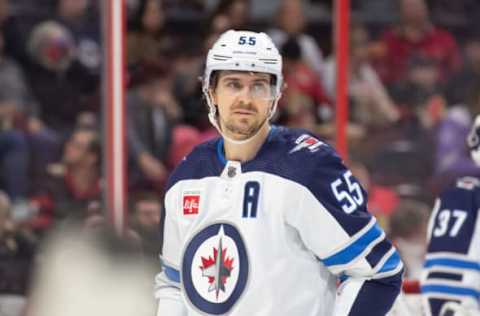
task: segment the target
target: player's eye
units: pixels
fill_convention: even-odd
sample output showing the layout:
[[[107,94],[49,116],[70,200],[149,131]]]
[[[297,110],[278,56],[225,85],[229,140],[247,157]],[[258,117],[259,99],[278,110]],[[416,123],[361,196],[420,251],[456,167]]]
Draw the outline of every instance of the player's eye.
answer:
[[[233,90],[240,90],[242,89],[242,85],[237,81],[229,81],[226,83],[226,87]]]
[[[255,83],[253,86],[253,90],[256,91],[267,91],[268,89],[267,85],[264,83]]]
[[[258,96],[264,96],[268,95],[269,91],[269,85],[265,83],[261,82],[256,82],[252,87],[252,93],[253,93]]]

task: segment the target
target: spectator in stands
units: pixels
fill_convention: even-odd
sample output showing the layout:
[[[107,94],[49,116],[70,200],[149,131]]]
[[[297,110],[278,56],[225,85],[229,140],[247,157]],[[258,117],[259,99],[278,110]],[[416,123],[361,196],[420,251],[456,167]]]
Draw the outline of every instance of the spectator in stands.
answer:
[[[363,21],[367,22],[372,22],[378,25],[378,29],[382,30],[386,24],[390,24],[394,21],[396,16],[396,12],[395,1],[373,0],[364,0],[360,1],[351,1],[351,7],[352,11],[357,16]]]
[[[165,27],[166,20],[165,1],[161,0],[140,0],[139,6],[130,23],[127,36],[127,63],[131,71],[135,71],[135,67],[144,63],[162,62],[162,56],[164,60],[167,55],[171,54],[175,42],[172,37],[167,34]]]
[[[145,257],[153,262],[158,263],[158,253],[160,252],[162,243],[161,237],[158,229],[160,221],[162,206],[161,199],[157,193],[153,192],[142,192],[135,195],[132,205],[133,205],[131,227],[141,238],[141,243]]]
[[[130,155],[130,187],[144,187],[146,181],[158,188],[162,186],[168,174],[167,162],[169,149],[172,142],[172,130],[174,125],[181,117],[181,110],[172,93],[172,83],[167,69],[155,64],[143,67],[137,74],[139,78],[132,78],[135,86],[129,92],[127,96],[127,133]]]
[[[7,0],[0,0],[0,27],[3,27],[5,22],[8,20],[10,10],[9,9],[9,1]]]
[[[30,112],[36,112],[35,106],[23,76],[22,70],[18,64],[4,54],[4,36],[0,25],[0,82],[2,82],[0,88],[0,187],[4,189],[14,201],[26,198],[29,188],[28,176],[30,155],[27,137],[23,131],[18,128],[19,122],[23,116],[30,116]]]
[[[2,84],[0,87],[0,94],[3,100],[8,100],[11,104],[12,108],[11,119],[13,124],[27,125],[26,128],[33,131],[32,125],[38,124],[38,115],[39,110],[29,87],[26,82],[23,70],[19,64],[13,59],[5,54],[4,47],[4,35],[3,30],[0,26],[0,81]]]
[[[430,209],[428,205],[414,200],[402,200],[393,213],[390,219],[390,237],[392,241],[397,248],[405,265],[406,271],[405,277],[411,279],[419,279],[422,268],[427,244],[426,236],[427,234],[427,225]]]
[[[31,96],[23,106],[29,110],[24,113],[25,121],[22,127],[26,129],[32,156],[32,182],[36,187],[42,180],[43,171],[48,164],[60,159],[62,142],[68,137],[76,123],[89,113],[97,112],[99,107],[99,59],[100,53],[99,44],[95,47],[93,38],[100,38],[98,22],[93,20],[87,12],[87,6],[90,0],[73,1],[67,0],[56,0],[51,2],[50,10],[47,15],[41,14],[34,18],[27,18],[26,26],[17,27],[18,30],[24,30],[26,34],[12,35],[12,30],[6,33],[7,48],[12,45],[12,40],[15,36],[26,37],[21,45],[16,45],[14,40],[10,52],[16,53],[25,71],[25,76]],[[23,24],[23,14],[21,20],[13,19],[19,25]]]
[[[212,12],[208,20],[207,32],[203,46],[204,54],[208,53],[208,50],[218,38],[221,34],[229,29],[237,29],[248,30],[252,28],[250,19],[251,1],[249,0],[220,0]]]
[[[0,315],[17,316],[24,315],[26,303],[26,297],[30,279],[36,245],[35,239],[15,224],[11,217],[11,205],[8,197],[4,192],[0,191]]]
[[[365,27],[359,23],[355,22],[351,24],[350,33],[350,53],[349,76],[349,96],[351,103],[351,115],[352,121],[368,128],[385,126],[399,120],[399,113],[393,102],[379,78],[376,72],[369,62],[368,55],[369,35]],[[324,73],[324,80],[327,93],[330,99],[335,100],[336,82],[336,61],[333,55],[325,62]]]
[[[478,28],[478,21],[480,21],[480,3],[476,0],[464,0],[460,1],[442,0],[428,0],[429,6],[431,10],[433,20],[447,28],[461,35],[467,30]]]
[[[210,30],[220,34],[227,30],[231,28],[239,30],[247,30],[251,29],[250,13],[251,7],[251,0],[220,0],[213,12],[212,16]]]
[[[418,123],[422,128],[431,129],[441,118],[447,104],[445,99],[443,86],[440,77],[439,65],[434,60],[425,57],[415,56],[409,62],[407,71],[404,79],[392,86],[392,94],[402,115],[402,119],[406,122]]]
[[[78,66],[84,68],[86,73],[91,76],[92,85],[98,84],[98,78],[100,74],[102,55],[100,44],[100,23],[98,13],[93,9],[91,0],[56,0],[56,14],[53,18],[60,23],[65,26],[71,31],[76,43],[76,60],[79,64]]]
[[[400,16],[399,24],[395,26],[384,34],[381,41],[384,46],[384,53],[376,62],[377,69],[383,81],[389,85],[397,81],[405,78],[408,67],[409,60],[416,55],[433,60],[438,66],[441,81],[445,82],[449,76],[460,68],[461,64],[461,56],[456,42],[454,38],[449,32],[434,25],[430,19],[428,10],[425,0],[398,0]]]
[[[18,131],[12,130],[0,130],[0,168],[1,174],[0,179],[2,183],[1,187],[6,190],[13,200],[20,200],[26,198],[29,187],[28,174],[29,152],[27,141],[25,135]],[[0,103],[0,112],[4,106]],[[2,120],[0,113],[0,124]]]
[[[301,49],[301,53],[307,65],[323,80],[323,55],[314,38],[305,32],[306,23],[307,23],[301,0],[282,0],[278,9],[276,16],[276,27],[272,29],[268,32],[277,47],[282,47],[285,42],[287,41],[288,37],[292,35],[297,37]]]
[[[172,75],[174,84],[173,87],[173,92],[181,107],[183,112],[183,123],[188,124],[197,128],[202,131],[208,130],[212,127],[208,120],[207,112],[207,107],[201,102],[202,98],[201,91],[201,82],[199,79],[203,74],[204,55],[206,52],[202,49],[198,49],[204,44],[200,44],[190,41],[185,41],[179,47],[178,52],[172,62]]]
[[[36,25],[29,37],[28,50],[31,62],[26,69],[26,77],[36,99],[40,106],[40,116],[45,125],[57,133],[62,140],[70,134],[78,119],[84,113],[90,111],[98,111],[99,100],[98,89],[98,81],[92,80],[92,76],[76,61],[77,48],[73,34],[68,28],[57,22],[50,20]]]
[[[78,128],[73,133],[65,145],[62,160],[60,163],[50,165],[46,171],[45,184],[41,187],[37,187],[32,200],[38,205],[40,213],[31,224],[36,228],[41,229],[47,228],[51,224],[56,224],[63,220],[82,220],[88,215],[87,210],[92,203],[97,203],[101,198],[101,146],[99,136],[96,130],[82,128]]]
[[[4,53],[4,35],[0,26],[0,81],[2,84],[0,87],[1,119],[4,131],[8,129],[12,132],[18,134],[13,140],[19,141],[28,143],[25,145],[16,146],[16,148],[25,147],[22,151],[24,152],[23,156],[30,155],[31,157],[29,166],[23,166],[21,171],[15,170],[21,167],[14,168],[10,168],[2,174],[7,175],[11,172],[15,173],[13,177],[18,178],[18,183],[13,186],[26,193],[27,188],[20,183],[27,180],[21,180],[30,171],[33,179],[37,179],[40,171],[44,169],[48,163],[53,162],[57,157],[59,150],[59,140],[55,133],[47,128],[42,121],[40,117],[40,111],[37,103],[25,78],[23,70],[17,62]],[[17,157],[13,159],[14,163],[20,165],[25,164],[26,159]],[[16,196],[10,196],[16,200]],[[27,140],[20,140],[25,137]],[[11,189],[6,189],[9,193]]]
[[[281,99],[279,108],[280,112],[287,116],[286,125],[307,128],[316,128],[309,123],[305,125],[305,122],[310,122],[311,117],[312,123],[325,122],[330,120],[332,115],[331,105],[331,101],[325,94],[321,79],[318,76],[311,68],[307,66],[302,57],[302,53],[298,38],[297,36],[291,35],[281,48],[281,52],[284,64],[283,70],[284,76],[284,80],[288,87],[286,93],[282,101]]]
[[[8,99],[2,100],[3,96],[0,95],[0,177],[1,187],[8,193],[10,197],[16,201],[26,198],[29,190],[28,172],[29,160],[29,150],[27,140],[25,134],[20,131],[13,128],[13,116],[17,107]]]
[[[3,30],[5,41],[5,54],[14,59],[24,67],[28,62],[28,56],[26,46],[30,32],[34,26],[44,19],[47,13],[52,7],[40,3],[43,1],[15,0],[0,0],[0,26]],[[28,5],[26,5],[25,1],[29,1]],[[25,2],[22,4],[19,2]]]
[[[466,104],[469,93],[480,80],[480,32],[478,27],[475,27],[467,32],[463,48],[465,58],[463,67],[450,78],[445,90],[447,100],[449,105],[452,106],[458,104]]]

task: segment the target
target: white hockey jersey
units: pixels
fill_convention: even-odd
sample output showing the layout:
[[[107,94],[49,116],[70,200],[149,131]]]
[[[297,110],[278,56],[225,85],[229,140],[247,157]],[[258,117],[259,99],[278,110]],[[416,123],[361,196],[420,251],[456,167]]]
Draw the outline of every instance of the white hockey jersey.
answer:
[[[224,159],[222,138],[198,146],[179,166],[170,178],[165,199],[165,212],[161,227],[164,242],[161,256],[163,272],[156,276],[156,296],[159,300],[159,316],[229,315],[236,316],[300,315],[305,316],[359,315],[385,315],[391,307],[400,290],[403,266],[398,254],[372,216],[366,210],[367,195],[332,148],[304,131],[275,127],[253,160],[242,164]]]
[[[425,313],[429,316],[438,316],[446,303],[453,302],[460,304],[466,309],[473,310],[480,314],[480,218],[479,214],[480,204],[480,180],[472,177],[466,177],[458,180],[456,186],[448,189],[440,195],[436,201],[430,220],[428,230],[429,243],[421,281],[421,288]]]

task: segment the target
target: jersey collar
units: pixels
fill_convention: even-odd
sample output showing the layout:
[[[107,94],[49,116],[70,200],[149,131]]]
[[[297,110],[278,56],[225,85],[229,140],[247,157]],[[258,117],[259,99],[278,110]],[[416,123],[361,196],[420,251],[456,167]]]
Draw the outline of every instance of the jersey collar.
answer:
[[[219,138],[216,145],[216,151],[218,159],[224,168],[228,161],[225,156],[224,146],[224,142],[223,138]],[[271,141],[277,129],[277,126],[273,125],[272,125],[270,129],[269,133],[265,142],[262,146],[259,151],[259,153],[264,146],[266,142],[267,143]]]

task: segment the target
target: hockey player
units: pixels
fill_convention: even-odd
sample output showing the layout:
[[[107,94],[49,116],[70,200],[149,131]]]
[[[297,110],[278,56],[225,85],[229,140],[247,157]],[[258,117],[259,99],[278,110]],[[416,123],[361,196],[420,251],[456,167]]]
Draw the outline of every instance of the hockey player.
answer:
[[[164,271],[156,277],[156,296],[159,300],[158,316],[228,315],[237,316],[301,315],[306,316],[359,315],[386,315],[400,291],[403,266],[398,254],[366,207],[366,193],[332,148],[305,131],[272,126],[268,123],[274,113],[282,91],[282,59],[270,38],[263,33],[230,30],[220,36],[208,53],[204,78],[203,89],[210,109],[209,118],[222,137],[198,146],[183,161],[169,179],[165,200],[165,216],[160,227],[164,242],[161,257]]]
[[[422,303],[428,316],[446,315],[465,316],[480,316],[480,218],[479,214],[480,204],[480,180],[472,177],[464,177],[457,180],[455,187],[448,189],[437,198],[430,220],[428,228],[429,243],[421,281]],[[480,166],[480,116],[477,116],[467,139],[472,158],[476,164]]]

